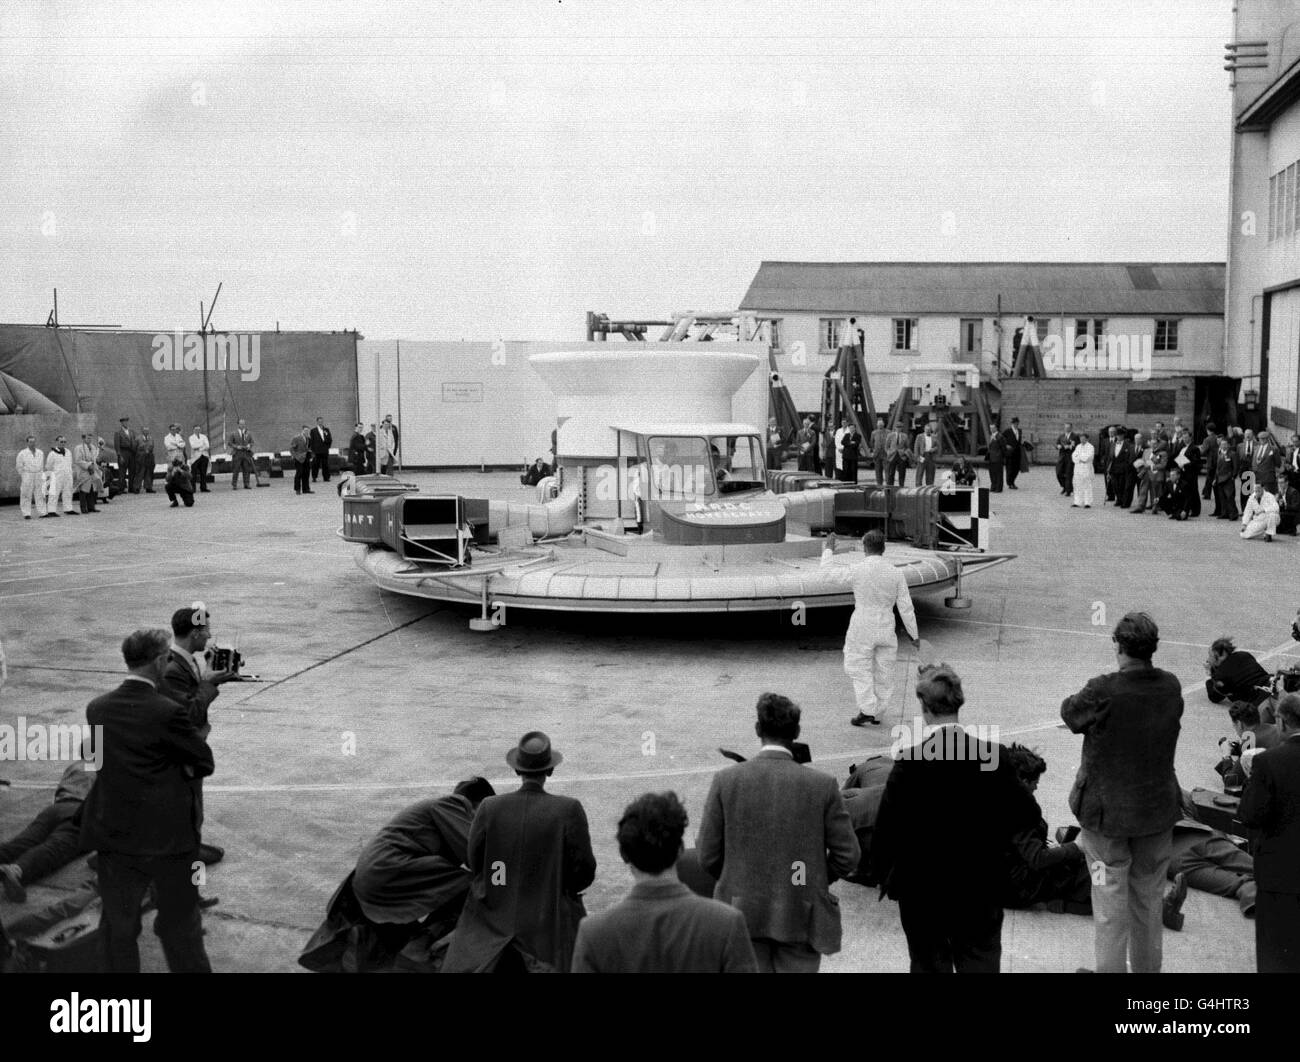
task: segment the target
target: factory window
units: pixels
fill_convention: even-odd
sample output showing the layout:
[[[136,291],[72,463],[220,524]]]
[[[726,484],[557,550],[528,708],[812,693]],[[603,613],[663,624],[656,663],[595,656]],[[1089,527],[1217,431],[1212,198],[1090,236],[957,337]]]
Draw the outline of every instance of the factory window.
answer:
[[[1051,322],[1050,318],[1046,317],[1036,317],[1035,322],[1037,337],[1040,344],[1046,339],[1049,333]]]
[[[835,354],[838,350],[841,343],[841,336],[847,326],[846,318],[824,318],[819,321],[820,347],[820,354]]]
[[[1106,331],[1107,319],[1101,318],[1083,319],[1075,319],[1075,339],[1074,343],[1076,351],[1090,348],[1096,350],[1104,350],[1104,336]]]
[[[914,351],[918,349],[919,318],[894,318],[892,322],[893,328],[893,351]]]
[[[1296,211],[1296,204],[1297,164],[1294,163],[1286,169],[1285,210],[1283,225],[1283,235],[1290,235],[1295,231]]]
[[[768,322],[769,326],[769,341],[771,350],[776,353],[783,353],[782,319],[773,319]]]
[[[1270,243],[1277,238],[1278,220],[1278,195],[1279,175],[1275,174],[1270,178],[1269,193],[1268,239]]]
[[[1155,324],[1154,351],[1159,352],[1178,352],[1178,319],[1156,319]]]

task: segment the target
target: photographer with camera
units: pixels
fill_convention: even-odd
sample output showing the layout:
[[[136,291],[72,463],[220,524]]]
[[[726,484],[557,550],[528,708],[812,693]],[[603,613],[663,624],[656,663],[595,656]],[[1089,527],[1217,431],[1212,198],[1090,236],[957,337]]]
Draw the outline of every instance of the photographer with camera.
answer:
[[[1226,636],[1216,639],[1212,644],[1204,666],[1209,676],[1205,684],[1208,697],[1214,703],[1245,701],[1257,706],[1269,696],[1270,675],[1250,653],[1237,649],[1231,638]]]
[[[203,602],[195,602],[188,607],[176,610],[170,619],[173,636],[159,692],[184,706],[200,737],[206,740],[210,733],[209,707],[219,694],[219,686],[237,678],[237,668],[209,670],[204,652],[210,640],[210,616]],[[202,777],[191,778],[196,808],[196,827],[201,831],[203,816]],[[216,863],[224,856],[223,849],[200,842],[199,858],[206,864]]]

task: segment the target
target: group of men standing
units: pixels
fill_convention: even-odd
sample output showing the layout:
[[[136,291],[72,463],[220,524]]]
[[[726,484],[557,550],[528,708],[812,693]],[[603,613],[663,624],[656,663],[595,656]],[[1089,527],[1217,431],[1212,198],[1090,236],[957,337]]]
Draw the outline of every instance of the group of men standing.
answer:
[[[79,444],[69,452],[65,435],[59,434],[47,454],[38,448],[35,435],[27,435],[26,445],[16,456],[16,469],[19,475],[20,511],[25,519],[31,519],[34,511],[39,518],[53,518],[63,515],[77,515],[97,512],[97,502],[104,486],[109,461],[101,439],[97,439],[93,433],[83,433]],[[75,493],[79,507],[72,508]]]
[[[1255,433],[1233,428],[1229,436],[1221,436],[1211,422],[1201,443],[1194,442],[1191,430],[1176,419],[1170,431],[1159,420],[1148,433],[1117,426],[1107,428],[1096,449],[1086,435],[1075,432],[1069,422],[1057,439],[1056,475],[1063,495],[1073,495],[1073,506],[1091,508],[1094,464],[1100,467],[1108,503],[1136,514],[1148,512],[1181,521],[1202,515],[1202,501],[1213,501],[1215,519],[1241,520],[1241,538],[1271,538],[1276,532],[1295,534],[1300,506],[1300,436],[1292,436],[1291,444],[1284,452],[1267,432]]]

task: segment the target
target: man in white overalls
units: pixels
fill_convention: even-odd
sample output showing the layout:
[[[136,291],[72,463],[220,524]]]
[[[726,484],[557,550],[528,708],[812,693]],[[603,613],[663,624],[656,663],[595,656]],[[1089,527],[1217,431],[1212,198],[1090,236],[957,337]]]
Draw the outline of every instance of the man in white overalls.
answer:
[[[920,644],[916,619],[904,572],[884,559],[885,539],[883,532],[873,529],[862,539],[865,561],[850,561],[853,568],[851,583],[856,603],[844,643],[844,670],[853,681],[858,713],[850,722],[856,726],[880,723],[879,714],[888,710],[892,702],[897,645],[894,610],[896,606],[909,636],[919,649]],[[830,534],[820,562],[823,569],[833,565],[836,535]]]

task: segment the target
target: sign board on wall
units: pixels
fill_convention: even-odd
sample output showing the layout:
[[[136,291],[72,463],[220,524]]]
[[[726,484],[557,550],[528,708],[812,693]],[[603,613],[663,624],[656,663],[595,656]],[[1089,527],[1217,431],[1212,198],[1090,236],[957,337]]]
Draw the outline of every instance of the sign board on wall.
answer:
[[[484,399],[484,386],[482,382],[443,382],[442,387],[442,402],[447,403],[482,403]]]

